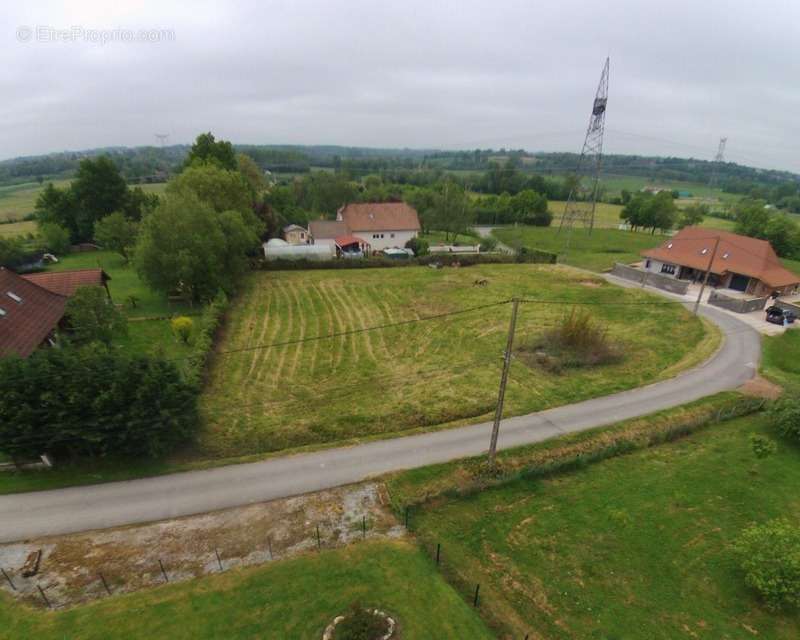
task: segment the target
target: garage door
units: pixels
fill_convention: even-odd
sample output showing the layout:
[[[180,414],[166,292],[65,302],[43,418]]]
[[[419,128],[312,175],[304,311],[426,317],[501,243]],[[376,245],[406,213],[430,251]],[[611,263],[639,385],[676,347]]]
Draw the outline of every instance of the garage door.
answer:
[[[731,280],[729,287],[734,290],[745,292],[749,283],[750,278],[746,276],[738,274],[734,274]]]

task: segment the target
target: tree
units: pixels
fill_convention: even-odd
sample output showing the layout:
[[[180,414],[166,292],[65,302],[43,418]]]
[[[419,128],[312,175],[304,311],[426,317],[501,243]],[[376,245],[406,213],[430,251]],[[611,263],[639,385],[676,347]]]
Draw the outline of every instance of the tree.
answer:
[[[70,233],[71,239],[76,241],[80,239],[76,217],[77,205],[74,194],[71,189],[58,189],[51,181],[37,197],[35,205],[35,214],[39,224],[54,224],[66,228]]]
[[[238,170],[249,186],[251,191],[251,198],[254,202],[267,187],[263,172],[253,158],[247,154],[239,153],[236,157]]]
[[[237,171],[238,167],[236,156],[232,144],[228,141],[221,140],[217,141],[213,135],[209,131],[208,133],[200,134],[191,148],[184,164],[184,168],[199,165],[211,164],[230,171]]]
[[[174,364],[156,359],[130,356],[112,352],[97,343],[81,348],[67,345],[59,349],[40,349],[25,359],[13,357],[0,359],[0,438],[4,452],[16,459],[34,458],[46,451],[59,456],[161,456],[189,437],[199,422],[196,407],[197,386],[184,381]]]
[[[782,257],[791,257],[800,254],[800,230],[795,222],[790,219],[788,215],[784,214],[775,214],[770,216],[764,229],[764,236],[770,243],[778,255]]]
[[[69,230],[55,223],[42,223],[38,225],[41,248],[56,254],[65,254],[69,252],[70,246],[70,234]]]
[[[450,179],[446,179],[440,186],[434,198],[433,216],[435,228],[445,231],[445,239],[454,241],[458,234],[466,232],[471,226],[474,220],[474,210],[467,194],[460,184]]]
[[[240,211],[225,211],[217,214],[208,203],[201,201],[190,189],[168,194],[154,211],[143,220],[135,252],[134,262],[138,273],[149,286],[165,293],[184,292],[197,301],[211,299],[220,288],[230,293],[239,278],[248,268],[247,253],[258,245],[259,237]]]
[[[683,209],[680,213],[677,226],[680,229],[689,226],[696,226],[702,223],[702,222],[709,212],[708,206],[703,204],[691,204]]]
[[[425,240],[418,237],[414,237],[407,241],[404,248],[411,249],[414,253],[416,257],[428,255],[429,251],[429,243]]]
[[[425,187],[418,187],[410,191],[406,196],[406,200],[418,213],[422,234],[431,230],[435,215],[435,209],[436,195],[433,190]]]
[[[95,222],[115,211],[118,211],[125,207],[128,199],[128,187],[118,168],[108,156],[100,156],[94,159],[86,159],[81,162],[75,178],[70,188],[74,196],[77,206],[75,217],[78,234],[81,240],[91,239],[94,229]]]
[[[778,400],[770,407],[769,416],[771,422],[781,435],[789,439],[800,442],[800,401],[795,394],[787,394]]]
[[[122,208],[122,212],[126,218],[135,221],[139,221],[145,215],[155,209],[159,202],[158,194],[145,192],[141,187],[135,187],[128,190],[128,195]]]
[[[25,250],[20,239],[16,238],[5,238],[0,235],[0,266],[14,266],[20,262],[25,256]]]
[[[117,212],[104,217],[95,224],[94,237],[102,247],[120,254],[126,263],[129,261],[132,250],[136,243],[139,225],[135,221],[127,219],[122,213]]]
[[[754,524],[744,530],[733,546],[745,573],[745,581],[748,586],[756,590],[770,609],[776,610],[786,606],[800,606],[800,529],[784,519],[776,519],[763,524]]]
[[[742,200],[736,206],[734,210],[736,223],[735,228],[735,233],[761,239],[766,238],[766,229],[769,218],[769,212],[765,207],[763,201],[755,200]]]
[[[552,220],[552,216],[548,210],[548,203],[546,198],[540,194],[530,189],[521,191],[511,198],[511,207],[517,221],[536,226],[549,226]]]
[[[82,286],[68,299],[66,307],[66,315],[69,327],[69,336],[71,341],[77,344],[85,344],[95,341],[110,345],[115,335],[124,334],[128,331],[125,317],[113,306],[104,288],[97,286]]]

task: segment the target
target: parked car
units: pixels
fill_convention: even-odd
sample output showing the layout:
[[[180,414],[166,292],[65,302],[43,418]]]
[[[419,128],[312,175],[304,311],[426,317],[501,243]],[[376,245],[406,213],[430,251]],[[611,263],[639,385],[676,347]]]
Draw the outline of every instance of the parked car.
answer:
[[[797,317],[793,312],[781,308],[775,305],[773,305],[766,309],[766,321],[770,323],[781,325],[788,324],[793,324]]]

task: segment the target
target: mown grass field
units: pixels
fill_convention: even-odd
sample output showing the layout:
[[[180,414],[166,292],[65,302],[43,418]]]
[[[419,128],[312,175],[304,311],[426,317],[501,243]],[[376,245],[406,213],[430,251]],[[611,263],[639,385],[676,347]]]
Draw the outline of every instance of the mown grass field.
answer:
[[[800,383],[800,330],[792,329],[780,335],[762,337],[763,348],[762,371],[764,375],[775,382],[796,392]]]
[[[610,269],[617,262],[628,263],[641,260],[640,251],[657,246],[664,241],[664,236],[613,229],[595,229],[590,235],[587,229],[577,226],[572,230],[571,237],[567,231],[560,233],[557,226],[535,227],[498,228],[493,233],[502,242],[510,247],[523,246],[549,251],[559,255],[559,260],[574,266],[599,272]],[[569,236],[569,247],[566,246]]]
[[[26,236],[29,234],[36,234],[37,226],[35,221],[30,220],[28,221],[23,221],[0,224],[0,237],[7,238],[11,238],[21,236]]]
[[[752,432],[773,436],[762,417],[755,416],[716,425],[680,441],[598,463],[584,469],[543,480],[521,480],[462,499],[441,501],[415,514],[415,528],[429,540],[441,542],[445,568],[470,585],[480,582],[484,605],[491,610],[492,617],[506,622],[509,639],[526,635],[546,639],[618,638],[622,639],[727,638],[757,637],[786,640],[800,636],[800,621],[795,612],[776,614],[767,611],[747,587],[728,546],[747,524],[781,516],[800,524],[800,449],[781,440],[777,454],[761,461],[754,456],[749,438]]]
[[[605,203],[597,203],[595,210],[595,228],[604,228],[617,229],[622,220],[620,218],[620,214],[623,208],[621,205],[617,205]],[[548,208],[553,217],[552,226],[558,227],[563,216],[566,204],[564,201],[548,201]]]
[[[36,199],[49,181],[40,184],[34,181],[20,184],[0,186],[0,220],[19,220],[26,215],[34,212]],[[54,186],[61,187],[69,184],[70,180],[53,180]]]
[[[257,568],[229,571],[222,574],[133,594],[108,598],[98,602],[64,611],[46,612],[17,604],[4,594],[0,595],[0,638],[10,640],[26,638],[84,640],[169,638],[198,640],[203,638],[250,639],[261,638],[317,640],[328,623],[355,601],[383,608],[397,618],[403,638],[409,640],[455,638],[488,639],[493,637],[475,611],[441,578],[432,562],[411,545],[403,542],[365,542],[346,548],[287,560]]]
[[[260,272],[251,274],[230,310],[201,402],[206,424],[198,442],[203,455],[226,457],[382,435],[484,418],[493,412],[511,306],[492,307],[454,316],[308,342],[300,342],[316,336],[417,319],[517,297],[562,301],[557,304],[522,304],[518,320],[517,345],[533,341],[569,311],[571,302],[610,302],[655,300],[639,290],[624,290],[566,268],[531,265],[484,265],[469,268],[436,270],[422,267],[338,271]],[[672,373],[692,359],[705,333],[700,321],[675,305],[625,307],[594,305],[590,312],[626,350],[623,362],[553,375],[516,360],[512,368],[506,402],[506,415],[526,413],[638,386]],[[274,348],[253,348],[274,343]],[[486,286],[473,285],[482,278]]]

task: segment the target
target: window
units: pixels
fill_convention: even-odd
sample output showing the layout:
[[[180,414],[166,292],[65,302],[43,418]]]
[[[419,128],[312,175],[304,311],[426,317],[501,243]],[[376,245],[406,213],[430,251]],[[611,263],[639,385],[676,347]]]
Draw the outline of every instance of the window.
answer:
[[[22,302],[22,298],[18,296],[18,295],[10,291],[7,292],[8,297],[9,297],[17,303],[21,303]]]
[[[661,267],[661,273],[669,274],[670,275],[674,275],[675,273],[675,265],[671,264],[664,263]]]
[[[651,260],[649,259],[647,259],[645,264],[645,268],[648,269],[651,267]]]
[[[722,257],[724,259],[728,259],[729,255],[730,255],[729,252],[725,252]]]
[[[302,233],[300,233],[300,238],[303,239],[305,239],[305,233],[300,232]]]
[[[394,232],[393,234],[392,232],[390,235],[390,238],[394,238],[395,236]]]
[[[708,251],[708,249],[707,248],[703,248],[701,252],[701,255],[706,255]]]
[[[671,249],[673,247],[673,243],[670,242],[669,244],[668,242],[667,249]]]

